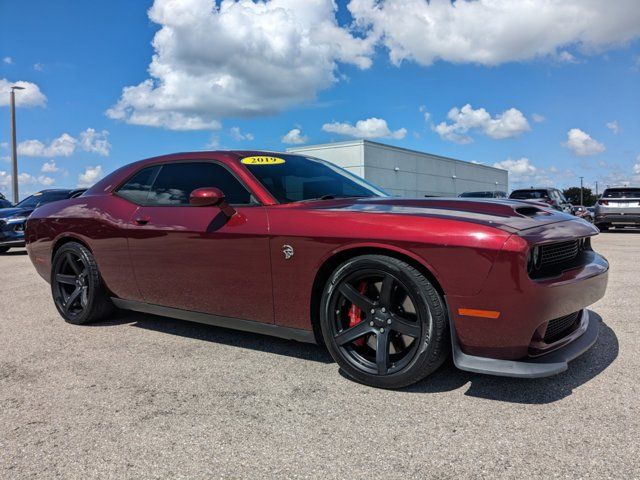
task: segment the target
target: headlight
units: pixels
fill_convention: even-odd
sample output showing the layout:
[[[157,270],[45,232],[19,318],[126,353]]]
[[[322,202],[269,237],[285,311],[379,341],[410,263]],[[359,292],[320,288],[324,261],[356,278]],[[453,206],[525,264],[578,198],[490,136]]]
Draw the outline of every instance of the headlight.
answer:
[[[5,219],[5,221],[7,224],[11,224],[22,223],[26,221],[28,217],[24,216],[20,216],[22,217],[10,217]]]

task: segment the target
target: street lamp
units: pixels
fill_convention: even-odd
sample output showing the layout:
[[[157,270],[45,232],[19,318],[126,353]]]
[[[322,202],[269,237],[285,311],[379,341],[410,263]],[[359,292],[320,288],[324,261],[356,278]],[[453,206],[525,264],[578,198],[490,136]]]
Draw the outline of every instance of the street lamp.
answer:
[[[15,90],[23,90],[25,87],[15,86],[11,86],[10,95],[11,128],[12,150],[12,177],[13,197],[13,201],[16,205],[19,201],[18,186],[17,150],[16,139],[15,101]]]
[[[583,198],[583,176],[580,176],[580,206],[582,206],[584,205]]]

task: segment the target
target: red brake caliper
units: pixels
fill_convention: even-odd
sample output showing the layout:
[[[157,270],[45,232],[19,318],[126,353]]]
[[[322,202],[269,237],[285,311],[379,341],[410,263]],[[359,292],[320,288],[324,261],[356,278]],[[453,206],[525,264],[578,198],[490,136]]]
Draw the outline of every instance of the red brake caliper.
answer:
[[[350,319],[349,323],[349,327],[353,327],[362,321],[362,314],[361,309],[354,304],[352,304],[348,314]],[[360,293],[364,294],[366,290],[366,282],[361,282],[359,289]],[[360,346],[364,345],[364,338],[359,338],[353,342],[355,345]]]

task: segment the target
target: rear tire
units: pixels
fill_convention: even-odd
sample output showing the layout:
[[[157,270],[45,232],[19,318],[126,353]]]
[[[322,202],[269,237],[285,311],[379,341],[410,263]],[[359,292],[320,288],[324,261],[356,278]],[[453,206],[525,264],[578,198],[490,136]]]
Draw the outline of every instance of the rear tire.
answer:
[[[9,251],[10,247],[0,247],[0,254],[3,254]]]
[[[347,376],[361,383],[380,388],[401,388],[417,382],[436,370],[445,360],[450,350],[446,309],[443,301],[436,289],[422,273],[404,261],[383,255],[364,255],[350,259],[338,267],[328,280],[323,293],[320,316],[320,324],[324,340],[331,355]]]
[[[56,251],[52,264],[51,277],[51,288],[54,302],[59,313],[67,322],[74,324],[86,324],[106,319],[113,311],[114,307],[100,274],[94,258],[90,251],[80,243],[70,242],[65,244]]]
[[[596,224],[596,226],[601,232],[605,232],[609,230],[609,225],[607,224]]]

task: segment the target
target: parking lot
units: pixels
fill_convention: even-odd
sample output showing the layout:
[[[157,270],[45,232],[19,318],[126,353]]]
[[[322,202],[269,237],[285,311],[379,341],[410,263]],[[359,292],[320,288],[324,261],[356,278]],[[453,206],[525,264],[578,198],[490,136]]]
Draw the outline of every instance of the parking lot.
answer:
[[[569,371],[554,377],[535,380],[496,378],[457,371],[450,363],[425,381],[402,391],[384,391],[362,386],[344,378],[328,354],[319,347],[142,314],[122,313],[109,322],[86,327],[65,324],[55,311],[47,284],[36,274],[22,248],[0,257],[0,478],[86,478],[90,477],[133,478],[275,477],[298,478],[508,478],[640,478],[640,331],[638,318],[640,293],[640,233],[614,231],[600,235],[593,245],[611,261],[608,295],[591,308],[602,318],[599,341],[587,354],[571,363]]]

